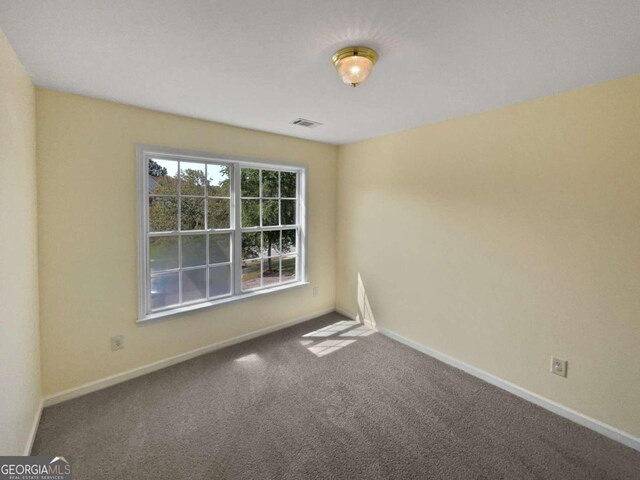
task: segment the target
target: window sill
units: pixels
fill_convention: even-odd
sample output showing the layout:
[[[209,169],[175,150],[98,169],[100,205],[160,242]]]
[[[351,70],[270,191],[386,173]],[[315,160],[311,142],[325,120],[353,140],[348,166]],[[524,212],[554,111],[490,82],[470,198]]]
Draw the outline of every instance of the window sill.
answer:
[[[300,282],[291,283],[274,287],[223,298],[201,303],[179,307],[174,309],[151,313],[137,319],[137,323],[145,323],[150,321],[206,308],[233,303],[245,300],[301,287],[309,285],[308,281],[298,281]]]

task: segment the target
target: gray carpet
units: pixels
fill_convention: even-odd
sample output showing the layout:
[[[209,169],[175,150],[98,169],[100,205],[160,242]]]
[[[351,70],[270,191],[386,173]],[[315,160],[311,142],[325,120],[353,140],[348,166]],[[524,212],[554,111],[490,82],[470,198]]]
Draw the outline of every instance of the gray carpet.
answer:
[[[62,455],[71,457],[76,479],[441,479],[640,479],[640,453],[577,425],[385,337],[349,322],[337,314],[333,314],[213,353],[44,410],[32,455]]]

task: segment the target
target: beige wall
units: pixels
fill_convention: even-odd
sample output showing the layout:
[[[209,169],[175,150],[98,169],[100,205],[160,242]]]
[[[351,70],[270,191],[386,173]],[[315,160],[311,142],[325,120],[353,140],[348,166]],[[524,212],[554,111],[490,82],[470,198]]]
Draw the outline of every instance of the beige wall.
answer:
[[[31,429],[40,406],[40,377],[38,303],[36,181],[35,122],[35,102],[34,87],[3,33],[0,30],[0,173],[0,278],[0,455],[22,455],[28,442]]]
[[[378,325],[640,437],[640,76],[636,76],[488,112],[340,147],[338,165],[338,247],[337,306],[345,311],[358,312],[357,281],[359,274]],[[548,372],[552,353],[570,361],[566,380]]]
[[[42,364],[44,394],[51,394],[243,334],[334,307],[335,295],[335,181],[337,148],[333,146],[243,129],[72,95],[37,89],[37,127],[40,248]],[[303,288],[180,315],[139,326],[136,322],[137,303],[136,216],[136,170],[135,145],[139,143],[307,164],[309,169],[308,277],[312,285]],[[125,349],[114,352],[110,351],[110,335],[125,334]],[[320,287],[319,296],[312,297],[312,286]]]

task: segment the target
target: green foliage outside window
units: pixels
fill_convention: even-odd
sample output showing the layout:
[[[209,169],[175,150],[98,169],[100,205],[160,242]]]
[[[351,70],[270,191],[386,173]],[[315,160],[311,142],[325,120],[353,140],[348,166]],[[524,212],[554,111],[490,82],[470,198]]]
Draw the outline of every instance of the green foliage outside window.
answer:
[[[273,170],[262,170],[244,167],[241,171],[242,223],[243,228],[276,226],[288,224],[292,225],[296,223],[295,214],[296,200],[281,200],[281,198],[297,198],[297,174],[293,172],[280,172]],[[296,238],[295,230],[264,231],[262,235],[258,233],[243,233],[242,238],[242,258],[246,260],[261,256],[265,258],[263,268],[263,276],[267,277],[280,276],[280,261],[279,256],[286,252],[294,251]],[[295,270],[295,261],[287,261],[286,268]],[[255,269],[252,262],[247,262],[246,267],[246,273]]]

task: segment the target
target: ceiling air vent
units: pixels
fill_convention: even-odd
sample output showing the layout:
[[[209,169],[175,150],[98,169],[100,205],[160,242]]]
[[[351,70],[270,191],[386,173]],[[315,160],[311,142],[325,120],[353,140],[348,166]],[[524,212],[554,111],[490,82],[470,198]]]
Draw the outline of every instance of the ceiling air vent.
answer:
[[[323,125],[321,123],[301,118],[299,118],[291,122],[291,124],[300,126],[308,128],[314,128],[318,126]]]

